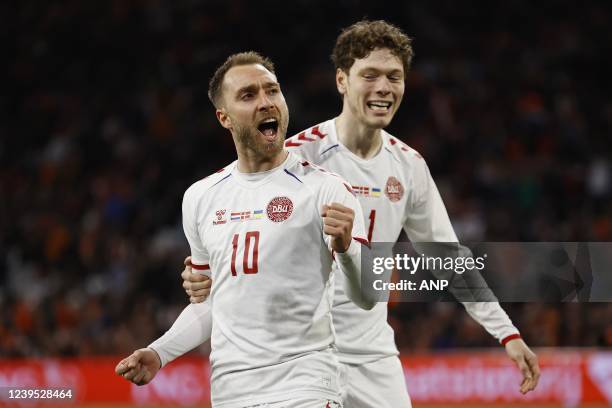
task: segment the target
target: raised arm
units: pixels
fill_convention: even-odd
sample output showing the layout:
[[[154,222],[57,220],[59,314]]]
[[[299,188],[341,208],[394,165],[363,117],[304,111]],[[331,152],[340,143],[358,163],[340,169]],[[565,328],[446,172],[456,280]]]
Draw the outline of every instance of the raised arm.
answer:
[[[332,252],[339,270],[346,276],[345,283],[345,290],[349,298],[359,307],[366,310],[372,309],[378,300],[372,291],[367,290],[361,286],[365,284],[362,278],[361,263],[362,252],[368,244],[365,231],[361,207],[349,184],[340,178],[333,177],[325,186],[320,195],[319,202],[327,246]]]

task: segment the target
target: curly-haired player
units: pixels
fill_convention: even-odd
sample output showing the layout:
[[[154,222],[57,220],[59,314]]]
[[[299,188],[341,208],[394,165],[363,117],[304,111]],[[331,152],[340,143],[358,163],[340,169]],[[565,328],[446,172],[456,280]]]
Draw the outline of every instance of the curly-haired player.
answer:
[[[342,111],[339,116],[301,132],[286,141],[285,146],[308,160],[342,176],[350,182],[360,201],[369,241],[396,242],[403,228],[412,242],[458,242],[441,198],[424,159],[419,153],[385,131],[401,103],[413,54],[411,40],[398,28],[384,21],[361,21],[343,30],[337,39],[332,56],[336,71],[336,86],[343,100]],[[409,407],[410,402],[392,328],[387,322],[387,304],[379,303],[370,311],[359,309],[344,293],[341,273],[338,277],[332,312],[339,358],[343,366],[343,401],[346,407],[369,407],[386,408]],[[465,302],[466,311],[505,347],[508,355],[519,367],[524,376],[520,389],[524,394],[536,387],[539,375],[537,358],[520,337],[519,332],[497,302]],[[210,281],[194,273],[187,267],[183,274],[184,286],[193,302],[201,301],[210,288]]]

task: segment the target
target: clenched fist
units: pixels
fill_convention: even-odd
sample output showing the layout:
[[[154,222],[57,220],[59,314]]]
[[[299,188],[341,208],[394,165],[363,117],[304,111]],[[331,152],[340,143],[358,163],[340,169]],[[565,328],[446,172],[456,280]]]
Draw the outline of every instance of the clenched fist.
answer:
[[[324,233],[331,237],[331,248],[338,253],[343,253],[347,251],[352,241],[352,232],[354,217],[354,211],[350,208],[338,203],[332,203],[329,205],[323,205],[321,213],[324,225]]]
[[[116,374],[137,385],[144,385],[149,383],[155,376],[161,367],[161,361],[157,353],[153,350],[149,348],[143,348],[136,351],[126,358],[120,361],[115,370]]]

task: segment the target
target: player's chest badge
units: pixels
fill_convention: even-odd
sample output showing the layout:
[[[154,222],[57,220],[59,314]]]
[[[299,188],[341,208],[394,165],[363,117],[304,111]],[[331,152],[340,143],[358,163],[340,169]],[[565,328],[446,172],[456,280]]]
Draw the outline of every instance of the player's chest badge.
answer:
[[[293,211],[293,205],[292,200],[285,196],[273,198],[269,203],[266,208],[266,212],[268,219],[274,222],[279,223],[284,221],[288,219],[291,215]]]
[[[385,194],[391,202],[395,202],[400,201],[404,194],[404,188],[401,183],[396,177],[390,176],[386,183],[385,190]]]

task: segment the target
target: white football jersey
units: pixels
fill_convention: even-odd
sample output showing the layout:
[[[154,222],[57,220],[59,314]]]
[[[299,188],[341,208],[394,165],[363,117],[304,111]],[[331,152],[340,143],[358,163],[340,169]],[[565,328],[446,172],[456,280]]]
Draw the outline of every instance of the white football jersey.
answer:
[[[286,140],[285,146],[305,159],[341,176],[350,183],[362,207],[368,240],[375,242],[396,242],[403,228],[412,242],[458,242],[453,229],[442,200],[424,159],[419,153],[385,131],[382,131],[382,148],[375,157],[365,160],[355,155],[340,142],[336,133],[335,120],[331,119]],[[394,331],[387,322],[387,304],[382,302],[369,311],[358,308],[345,295],[342,274],[335,274],[336,280],[333,310],[333,321],[337,334],[336,342],[341,363],[359,364],[398,354],[394,339]],[[499,340],[518,332],[498,303],[464,303],[469,314]]]
[[[339,202],[355,210],[353,236],[360,240],[366,239],[360,207],[349,186],[337,176],[305,162],[290,152],[283,165],[266,172],[247,174],[238,172],[237,162],[194,184],[186,191],[183,202],[183,226],[191,248],[192,263],[195,269],[210,269],[214,283],[209,301],[212,309],[211,364],[211,391],[214,407],[239,407],[299,397],[336,399],[338,395],[337,360],[333,351],[334,333],[330,314],[333,294],[331,275],[333,261],[328,236],[323,233],[323,221],[320,213],[322,205]]]

